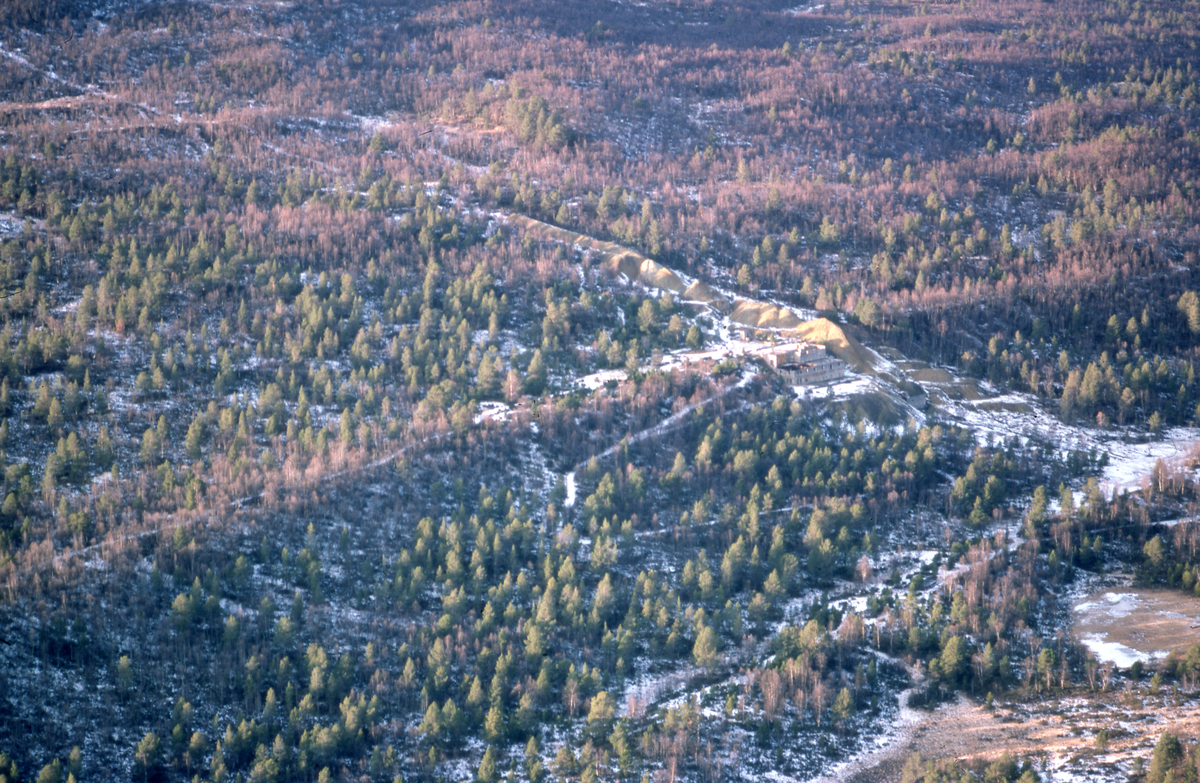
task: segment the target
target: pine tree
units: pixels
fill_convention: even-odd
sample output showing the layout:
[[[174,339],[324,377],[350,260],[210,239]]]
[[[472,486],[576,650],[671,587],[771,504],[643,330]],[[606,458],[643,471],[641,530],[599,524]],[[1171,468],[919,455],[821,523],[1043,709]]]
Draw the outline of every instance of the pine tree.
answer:
[[[477,783],[493,783],[497,780],[495,754],[493,749],[490,745],[485,752],[478,769],[476,776]]]
[[[534,353],[527,370],[527,374],[525,384],[525,389],[528,393],[536,395],[542,392],[545,386],[546,374],[542,353],[540,349],[535,349]]]
[[[1184,756],[1183,747],[1177,738],[1169,732],[1163,732],[1154,749],[1150,769],[1146,779],[1147,783],[1163,783],[1172,773]]]
[[[467,706],[475,715],[474,720],[479,720],[479,712],[486,700],[486,695],[484,692],[480,678],[476,675],[472,681],[467,698]]]
[[[568,744],[563,744],[559,749],[555,757],[553,764],[553,770],[560,778],[568,778],[576,773],[578,765],[578,761],[573,751]]]
[[[833,715],[835,720],[839,726],[844,726],[854,712],[854,700],[852,695],[848,688],[843,687],[836,698],[833,707]]]
[[[617,759],[618,765],[622,775],[628,775],[634,761],[632,749],[629,743],[624,720],[617,722],[609,738],[609,742]]]
[[[135,753],[135,768],[140,778],[145,781],[150,779],[156,774],[161,761],[161,743],[158,736],[153,732],[148,732],[138,744]]]
[[[418,727],[418,731],[430,739],[437,739],[442,730],[441,719],[441,712],[436,703],[431,701],[422,722]]]
[[[191,459],[195,460],[200,458],[202,454],[202,450],[204,433],[204,414],[202,413],[197,415],[190,425],[187,432],[185,440],[185,448],[188,455]]]
[[[1188,328],[1193,335],[1200,335],[1200,298],[1194,291],[1185,291],[1179,298],[1177,304],[1179,311],[1185,318]]]
[[[484,737],[490,742],[497,742],[503,740],[507,731],[503,708],[500,703],[493,703],[485,719],[483,733]]]
[[[81,777],[82,773],[82,754],[79,746],[74,746],[69,754],[67,766],[68,772],[77,779]]]
[[[698,633],[693,649],[693,659],[697,665],[712,670],[720,661],[719,649],[719,638],[711,626],[706,626]]]
[[[542,773],[542,765],[540,759],[540,750],[536,738],[531,736],[525,748],[524,755],[524,766],[527,774],[531,781],[536,783],[540,780]]]
[[[154,459],[160,452],[160,441],[157,432],[151,428],[147,428],[144,432],[140,454],[141,460],[144,465],[149,465],[153,464]]]
[[[588,726],[588,733],[598,739],[609,735],[609,728],[615,713],[615,704],[611,696],[605,691],[600,691],[591,700],[587,722]]]
[[[50,402],[47,414],[47,425],[52,429],[58,429],[63,426],[64,419],[61,405],[56,396]]]
[[[63,767],[60,760],[56,758],[51,763],[44,766],[37,777],[37,783],[63,783]]]
[[[1037,661],[1037,669],[1040,674],[1045,677],[1046,685],[1047,689],[1049,689],[1056,659],[1054,652],[1048,648],[1043,648],[1039,654]]]

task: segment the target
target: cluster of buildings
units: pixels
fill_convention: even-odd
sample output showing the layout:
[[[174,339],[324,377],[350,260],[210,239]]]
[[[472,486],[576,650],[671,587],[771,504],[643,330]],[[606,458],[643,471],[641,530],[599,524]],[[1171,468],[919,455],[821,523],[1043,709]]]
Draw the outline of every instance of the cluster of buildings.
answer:
[[[751,355],[759,356],[778,374],[794,385],[803,385],[827,383],[841,379],[845,375],[846,367],[844,362],[828,354],[823,346],[799,341],[795,342],[770,345],[753,351]]]
[[[846,363],[828,354],[824,346],[801,341],[771,344],[724,346],[711,350],[683,354],[682,358],[685,364],[707,360],[718,361],[730,359],[740,361],[750,358],[757,358],[766,363],[773,371],[795,386],[832,383],[844,378],[847,371]],[[744,339],[752,339],[752,335],[746,335]]]

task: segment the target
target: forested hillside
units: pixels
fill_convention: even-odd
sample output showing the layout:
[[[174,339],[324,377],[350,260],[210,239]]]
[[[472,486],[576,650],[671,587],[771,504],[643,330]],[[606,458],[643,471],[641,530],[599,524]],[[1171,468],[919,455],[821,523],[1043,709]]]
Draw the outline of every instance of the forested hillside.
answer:
[[[1197,495],[1200,315],[1200,6],[1194,0],[896,3],[475,1],[169,2],[7,3],[0,20],[0,782],[189,781],[810,780],[859,772],[864,780],[1197,780],[1200,647],[1188,624],[1156,648],[1116,650],[1078,628],[1089,592],[1135,588],[1169,596],[1176,619],[1200,616]],[[753,353],[821,317],[811,329],[849,368],[846,383],[794,388]],[[998,745],[908,757],[911,726],[968,707],[986,715]],[[1070,708],[1083,749],[1015,736],[1009,724],[1063,721]]]

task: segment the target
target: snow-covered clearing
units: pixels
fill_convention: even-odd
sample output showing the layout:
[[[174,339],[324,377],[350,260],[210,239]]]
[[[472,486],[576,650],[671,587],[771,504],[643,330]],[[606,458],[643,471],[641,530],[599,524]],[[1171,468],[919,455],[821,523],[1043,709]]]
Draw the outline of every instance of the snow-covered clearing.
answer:
[[[662,700],[665,695],[678,691],[700,672],[690,664],[685,664],[679,667],[656,673],[650,673],[639,668],[640,674],[625,686],[624,693],[625,699],[618,707],[619,717],[627,717],[639,715],[648,707]]]
[[[794,387],[797,396],[814,399],[840,399],[869,392],[878,385],[867,377],[852,377],[842,382],[823,386],[814,385],[810,386],[798,386]]]
[[[478,424],[484,421],[491,421],[495,420],[502,421],[507,420],[512,412],[512,407],[504,403],[492,401],[479,402],[479,412],[474,418],[474,423]]]
[[[807,5],[794,7],[786,10],[785,13],[792,15],[804,15],[825,13],[828,9],[828,4],[823,2],[818,2]]]
[[[1158,460],[1162,459],[1172,466],[1185,460],[1192,454],[1200,440],[1200,428],[1181,428],[1168,430],[1161,441],[1144,443],[1129,443],[1113,439],[1102,443],[1109,456],[1109,463],[1103,472],[1103,485],[1120,490],[1124,488],[1137,489],[1152,472]]]
[[[1138,651],[1119,643],[1106,641],[1100,634],[1084,634],[1079,637],[1081,642],[1102,662],[1111,662],[1122,668],[1128,668],[1138,661],[1148,663],[1159,655],[1152,655]]]
[[[1174,467],[1187,460],[1200,443],[1200,429],[1193,427],[1176,427],[1165,431],[1159,439],[1146,441],[1144,432],[1128,427],[1101,429],[1065,423],[1044,409],[1038,398],[1022,393],[1008,393],[971,401],[950,399],[939,400],[938,409],[974,432],[978,443],[985,444],[989,438],[998,442],[1014,437],[1024,442],[1031,438],[1054,443],[1058,449],[1108,454],[1108,464],[1104,467],[1099,483],[1106,496],[1115,491],[1140,489],[1160,458]],[[924,382],[932,388],[953,385]],[[988,384],[980,384],[980,392],[990,391]],[[954,384],[970,383],[956,378]]]
[[[610,382],[615,381],[619,382],[625,380],[627,376],[626,371],[617,369],[596,372],[576,379],[574,383],[591,391],[595,391],[605,386]]]
[[[24,230],[24,223],[26,218],[20,217],[10,211],[5,212],[0,212],[0,236],[4,236],[8,237],[21,235]]]

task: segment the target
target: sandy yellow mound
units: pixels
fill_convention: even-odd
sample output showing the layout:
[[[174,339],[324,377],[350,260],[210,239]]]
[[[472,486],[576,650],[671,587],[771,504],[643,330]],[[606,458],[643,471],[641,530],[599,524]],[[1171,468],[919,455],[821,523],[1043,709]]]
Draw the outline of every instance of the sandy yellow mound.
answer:
[[[619,255],[611,256],[607,263],[609,268],[647,286],[669,291],[675,294],[683,294],[688,288],[680,277],[671,270],[639,254],[626,251]]]
[[[875,375],[875,369],[869,354],[857,340],[847,334],[836,324],[826,318],[818,318],[801,324],[789,333],[790,337],[822,345],[829,351],[859,372]]]
[[[729,317],[732,322],[762,329],[795,329],[803,323],[797,315],[787,308],[750,300],[739,299],[735,303],[734,308]]]

